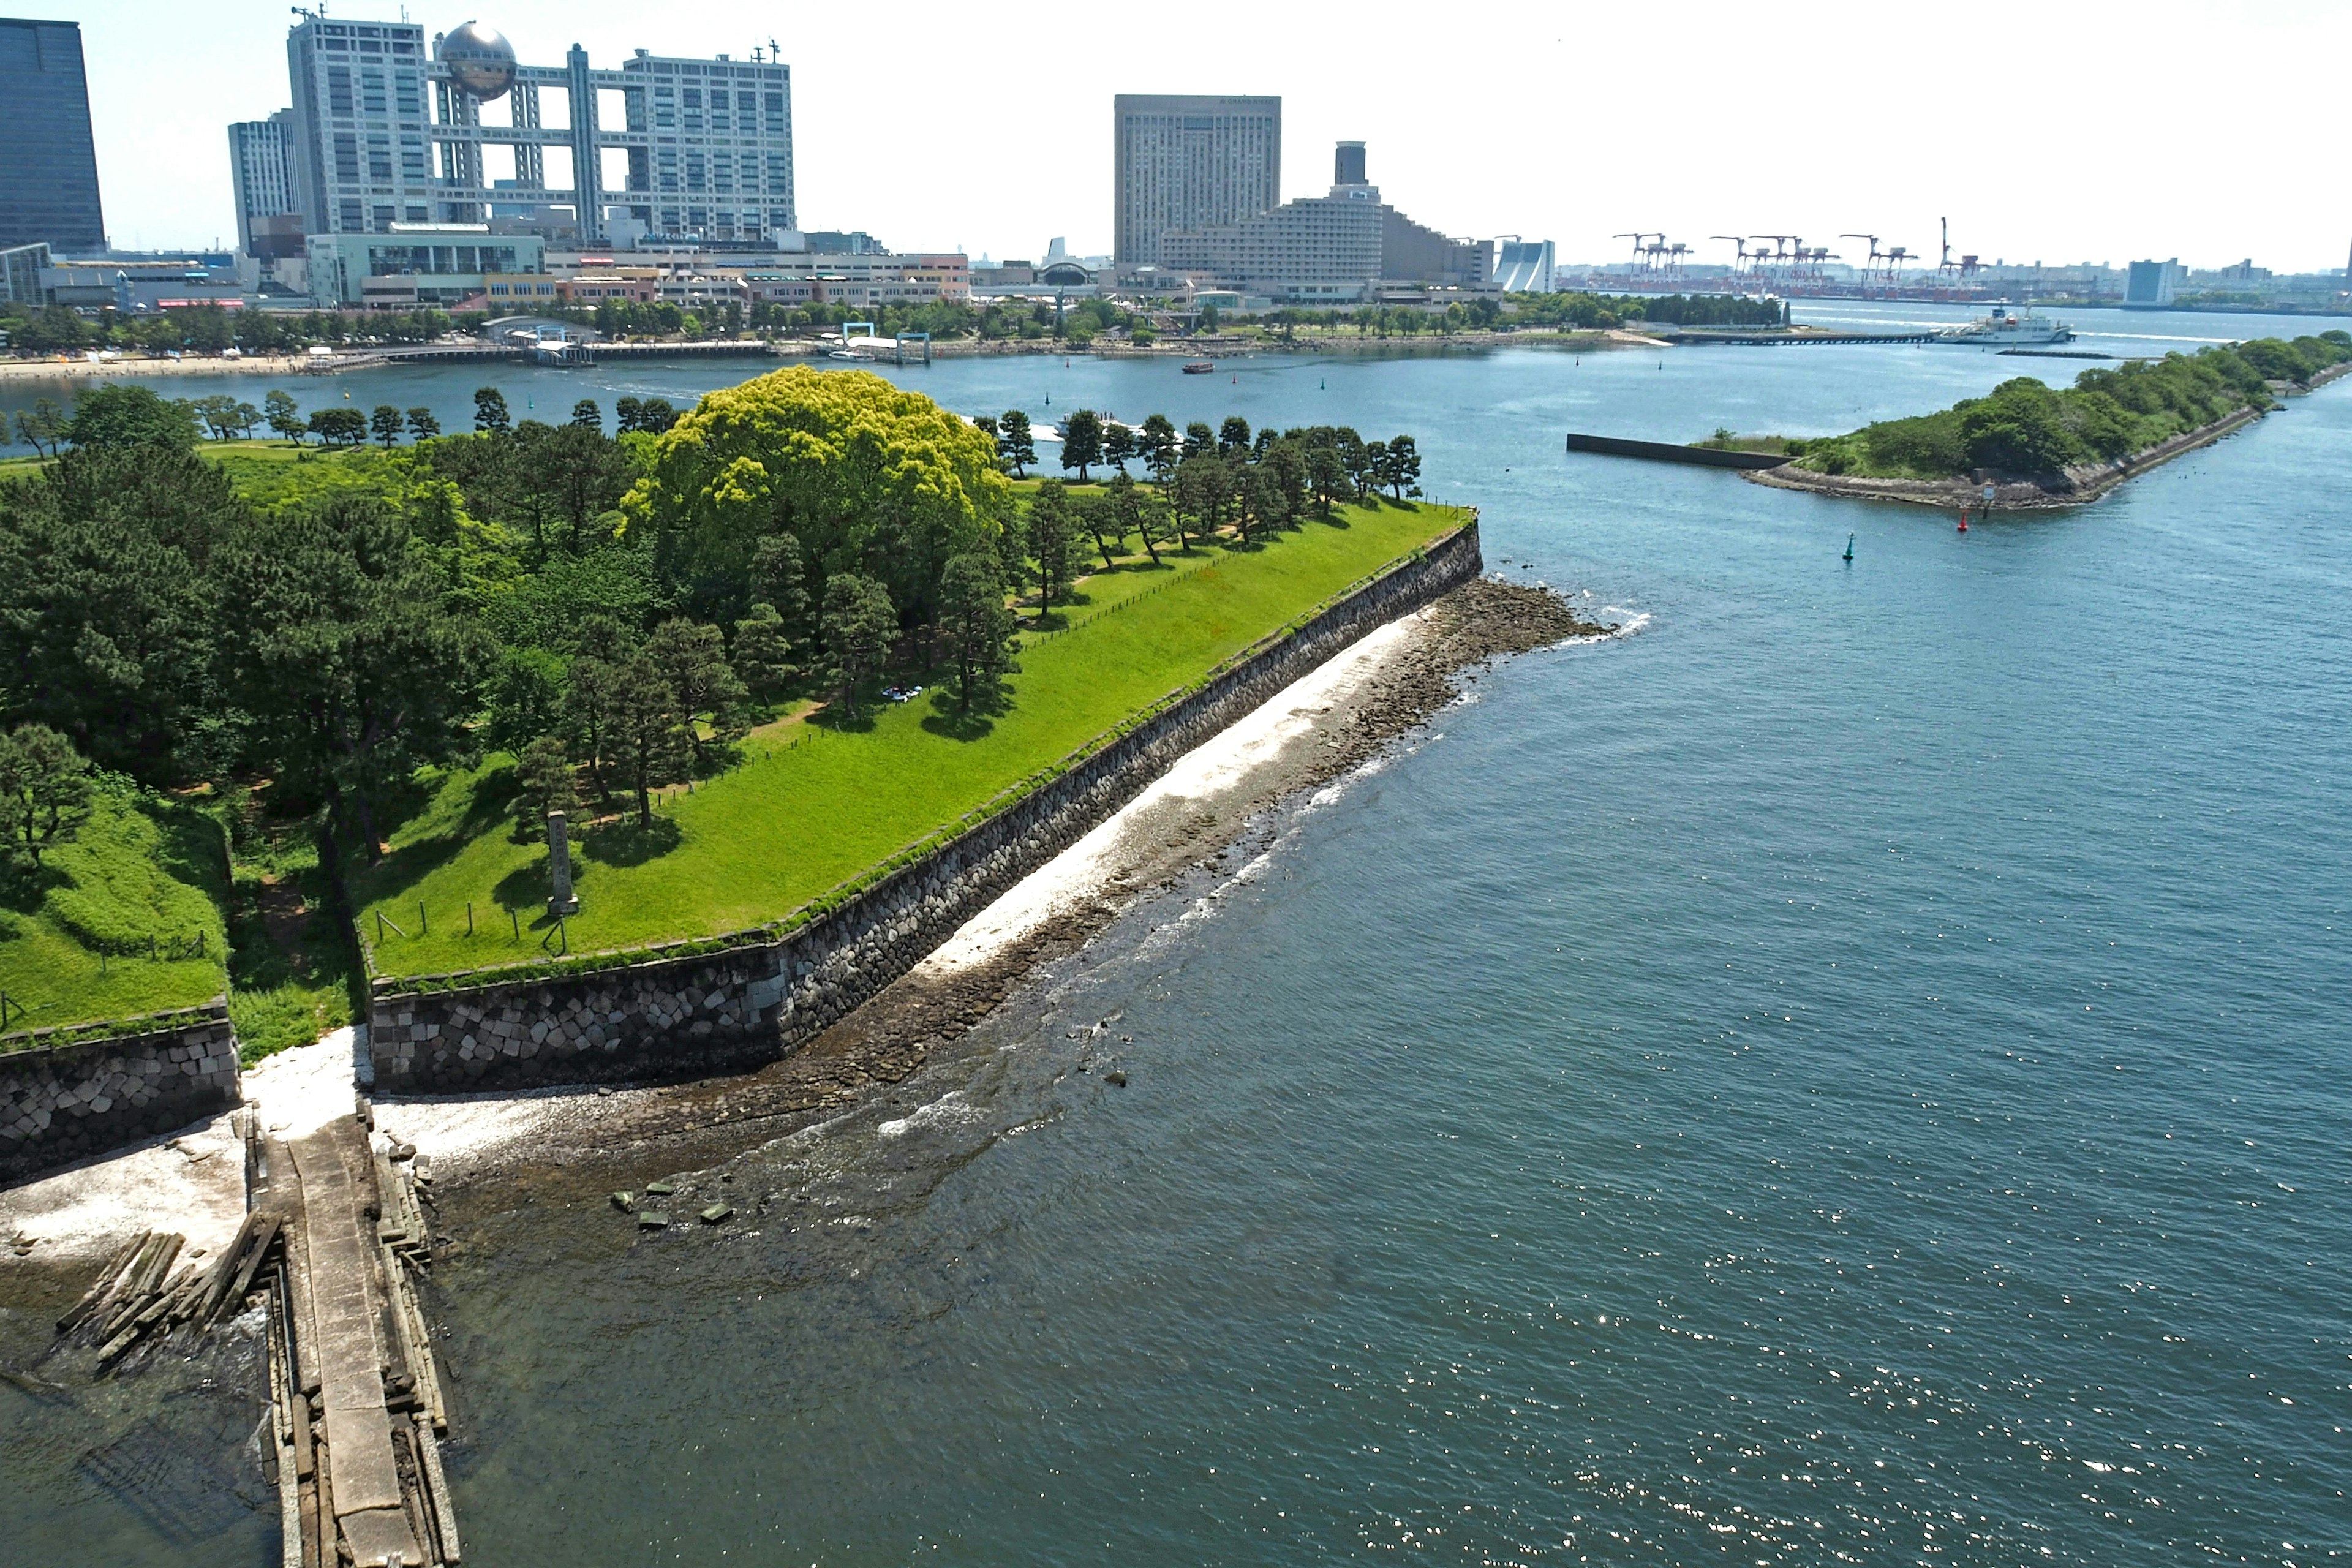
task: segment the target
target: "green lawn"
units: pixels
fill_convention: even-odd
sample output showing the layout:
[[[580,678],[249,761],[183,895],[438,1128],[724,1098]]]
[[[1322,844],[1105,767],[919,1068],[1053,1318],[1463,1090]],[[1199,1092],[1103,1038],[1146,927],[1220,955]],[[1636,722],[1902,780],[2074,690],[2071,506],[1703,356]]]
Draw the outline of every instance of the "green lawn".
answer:
[[[1012,706],[976,732],[956,721],[942,692],[868,710],[856,729],[825,723],[792,725],[793,744],[753,742],[744,764],[667,802],[649,841],[627,820],[587,833],[574,859],[581,910],[567,930],[573,953],[722,934],[781,918],[1047,765],[1355,581],[1467,521],[1461,509],[1428,505],[1345,510],[1246,552],[1204,547],[1157,571],[1129,563],[1082,581],[1064,632],[1023,637]],[[481,770],[436,777],[428,804],[394,835],[393,853],[356,886],[374,973],[406,977],[547,958],[545,847],[513,843],[505,813],[513,781],[508,759],[494,756]]]
[[[20,865],[0,879],[0,991],[8,997],[8,1031],[90,1022],[205,1004],[226,990],[224,932],[219,912],[226,861],[217,826],[194,807],[133,800],[102,794],[75,841],[52,847],[40,874]],[[161,957],[148,957],[151,936]],[[203,957],[194,952],[201,933]],[[185,956],[171,957],[175,943]]]

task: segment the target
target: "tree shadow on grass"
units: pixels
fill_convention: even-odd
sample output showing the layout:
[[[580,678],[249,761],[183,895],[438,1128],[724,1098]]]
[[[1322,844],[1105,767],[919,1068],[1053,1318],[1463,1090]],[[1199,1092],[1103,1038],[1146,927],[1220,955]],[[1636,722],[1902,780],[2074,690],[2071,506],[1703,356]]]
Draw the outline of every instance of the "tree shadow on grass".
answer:
[[[509,872],[496,884],[492,891],[493,900],[499,908],[515,911],[536,910],[543,916],[552,890],[548,858],[542,855],[530,862]],[[575,889],[585,880],[585,868],[576,860],[573,867]]]
[[[982,696],[968,709],[960,704],[952,694],[943,689],[932,694],[932,711],[920,721],[921,727],[929,733],[958,742],[978,741],[992,732],[995,725],[992,715],[1010,707],[1009,696],[1001,689],[992,700]]]
[[[677,848],[682,841],[682,832],[675,818],[656,815],[649,826],[639,824],[633,816],[601,826],[580,840],[580,856],[602,864],[625,868],[646,864]]]

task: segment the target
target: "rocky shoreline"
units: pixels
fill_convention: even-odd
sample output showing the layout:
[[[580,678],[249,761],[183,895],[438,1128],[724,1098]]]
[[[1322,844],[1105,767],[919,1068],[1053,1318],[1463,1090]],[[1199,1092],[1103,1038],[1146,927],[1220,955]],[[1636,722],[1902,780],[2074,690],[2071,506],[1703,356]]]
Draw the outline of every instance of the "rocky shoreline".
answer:
[[[1512,655],[1614,630],[1586,619],[1550,590],[1483,578],[1462,584],[1421,613],[1366,674],[1312,716],[1310,732],[1252,766],[1244,786],[1208,806],[1185,799],[1125,822],[1107,879],[1059,903],[1050,914],[970,962],[928,962],[788,1057],[749,1074],[662,1087],[541,1091],[528,1095],[383,1102],[382,1121],[434,1154],[438,1180],[452,1192],[529,1168],[641,1164],[651,1149],[671,1165],[719,1161],[751,1138],[769,1141],[828,1117],[917,1073],[933,1055],[986,1018],[1042,966],[1075,952],[1121,913],[1223,850],[1271,803],[1346,774],[1457,698],[1456,678]]]

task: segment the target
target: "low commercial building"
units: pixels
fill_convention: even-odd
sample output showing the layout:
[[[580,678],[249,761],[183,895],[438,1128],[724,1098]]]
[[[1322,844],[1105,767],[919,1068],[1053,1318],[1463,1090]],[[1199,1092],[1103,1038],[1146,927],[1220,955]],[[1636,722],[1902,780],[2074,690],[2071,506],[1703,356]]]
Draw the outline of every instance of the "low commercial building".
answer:
[[[492,234],[486,224],[397,224],[389,234],[315,234],[307,237],[307,276],[312,299],[320,309],[452,309],[487,291],[488,279],[543,272],[544,241],[531,234]]]

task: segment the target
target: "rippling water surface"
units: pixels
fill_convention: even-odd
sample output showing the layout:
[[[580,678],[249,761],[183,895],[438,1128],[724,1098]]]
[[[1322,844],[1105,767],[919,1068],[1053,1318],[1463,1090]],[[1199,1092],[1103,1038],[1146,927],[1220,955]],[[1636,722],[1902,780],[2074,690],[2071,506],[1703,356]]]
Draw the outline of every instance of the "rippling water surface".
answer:
[[[1689,438],[1717,427],[1826,432],[2073,364],[1926,349],[1719,349],[1575,357],[1538,350],[1405,360],[1238,361],[1212,380],[1159,363],[960,362],[898,374],[965,411],[1078,406],[1415,432],[1433,493],[1480,504],[1490,566],[1583,591],[1640,633],[1512,661],[1374,771],[1278,813],[1223,862],[1131,920],[886,1103],[681,1182],[736,1205],[736,1224],[641,1242],[572,1178],[528,1176],[455,1205],[462,1251],[437,1270],[469,1440],[455,1458],[473,1563],[1297,1563],[1389,1556],[1465,1563],[2317,1563],[2352,1553],[2352,1225],[2345,779],[2352,766],[2352,389],[2329,389],[2080,513],[1979,522],[1759,489],[1727,475],[1562,454],[1565,428]],[[2110,340],[2252,334],[2259,321],[2077,313]],[[460,399],[473,378],[413,371],[381,400]],[[688,391],[689,372],[599,373],[604,391]]]

